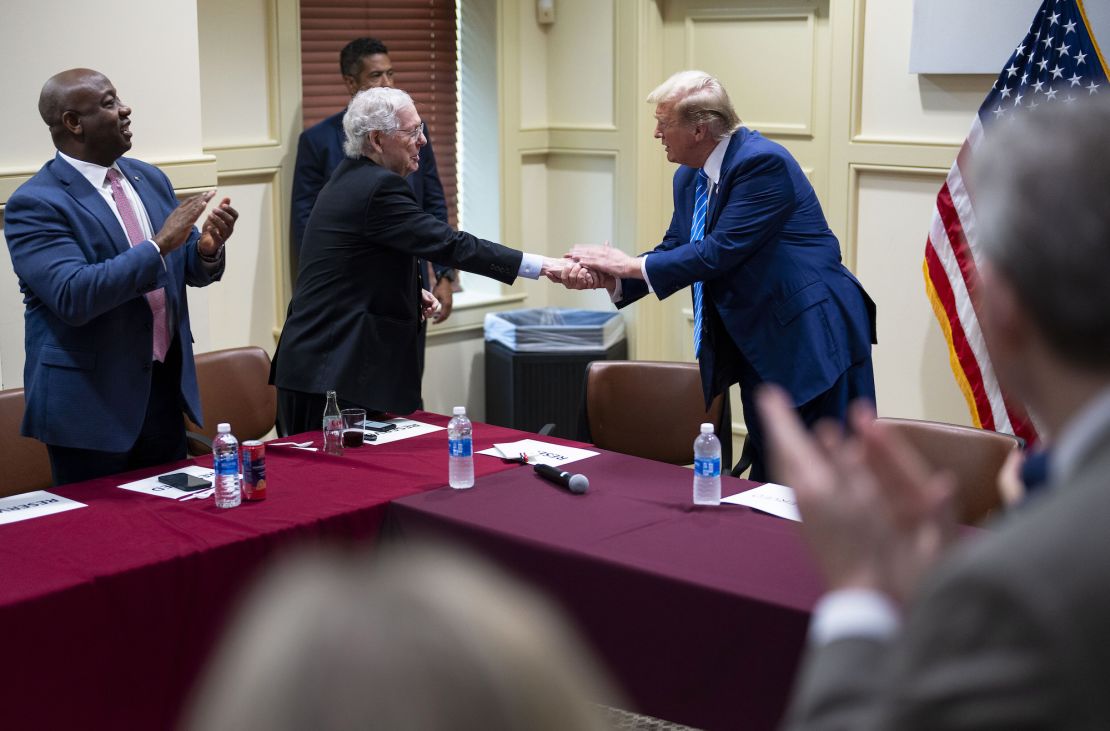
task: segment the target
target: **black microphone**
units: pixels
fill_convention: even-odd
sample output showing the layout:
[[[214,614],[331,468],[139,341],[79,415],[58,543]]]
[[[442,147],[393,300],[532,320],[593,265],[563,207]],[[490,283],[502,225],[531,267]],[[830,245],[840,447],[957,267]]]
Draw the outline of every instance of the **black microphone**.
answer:
[[[566,489],[575,494],[583,494],[587,491],[589,483],[587,477],[581,474],[574,474],[560,470],[555,467],[545,464],[535,464],[534,471],[545,479]]]

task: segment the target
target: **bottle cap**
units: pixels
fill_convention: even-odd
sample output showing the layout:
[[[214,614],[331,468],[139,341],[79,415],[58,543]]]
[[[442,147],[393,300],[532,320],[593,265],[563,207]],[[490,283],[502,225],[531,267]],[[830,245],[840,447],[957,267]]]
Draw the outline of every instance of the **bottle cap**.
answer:
[[[711,423],[702,423],[700,426],[700,433],[705,434],[709,433],[710,434],[714,433],[714,425]]]
[[[465,406],[455,406],[453,409],[453,415],[465,415],[466,411]]]
[[[217,433],[230,433],[230,423],[219,423],[217,427]]]

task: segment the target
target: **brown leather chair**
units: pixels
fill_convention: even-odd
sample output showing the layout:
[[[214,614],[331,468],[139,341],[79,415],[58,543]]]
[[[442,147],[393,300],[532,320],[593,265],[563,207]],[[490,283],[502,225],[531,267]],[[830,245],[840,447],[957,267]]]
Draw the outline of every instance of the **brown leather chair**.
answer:
[[[731,423],[727,392],[717,397],[706,412],[698,365],[693,363],[603,360],[591,362],[587,368],[585,391],[585,421],[589,441],[604,449],[679,465],[693,463],[693,445],[701,423],[711,422],[722,443],[722,471],[726,474],[731,463]]]
[[[198,354],[195,359],[204,426],[200,427],[186,418],[186,427],[189,432],[189,452],[196,455],[208,453],[219,423],[226,422],[231,425],[232,433],[241,441],[264,438],[273,428],[276,418],[276,389],[268,383],[271,361],[266,351],[258,347],[243,347]]]
[[[998,474],[1010,453],[1021,447],[1021,440],[1013,436],[992,431],[938,422],[883,417],[876,420],[877,426],[894,431],[920,452],[930,466],[950,471],[956,479],[956,514],[961,523],[972,525],[983,523],[992,512],[1001,506],[1002,499],[998,486]]]
[[[52,477],[48,455],[45,445],[37,440],[20,435],[20,427],[25,405],[23,388],[0,390],[0,497],[52,487]]]

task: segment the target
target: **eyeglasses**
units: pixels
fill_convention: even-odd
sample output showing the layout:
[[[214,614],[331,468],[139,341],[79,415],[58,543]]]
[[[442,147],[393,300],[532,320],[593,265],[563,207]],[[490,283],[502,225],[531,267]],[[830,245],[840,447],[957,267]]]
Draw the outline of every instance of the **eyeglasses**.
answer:
[[[396,130],[396,134],[401,134],[407,136],[412,141],[418,141],[423,132],[423,123],[421,122],[411,129],[400,129]]]

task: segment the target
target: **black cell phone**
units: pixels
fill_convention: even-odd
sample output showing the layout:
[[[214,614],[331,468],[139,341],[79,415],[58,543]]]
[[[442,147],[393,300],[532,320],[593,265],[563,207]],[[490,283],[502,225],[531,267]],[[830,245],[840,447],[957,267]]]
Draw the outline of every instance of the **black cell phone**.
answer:
[[[366,429],[378,432],[386,432],[396,429],[396,423],[367,420],[362,420],[361,425]]]
[[[211,487],[211,483],[206,480],[185,472],[177,472],[158,476],[158,481],[168,486],[187,491],[193,491]]]

